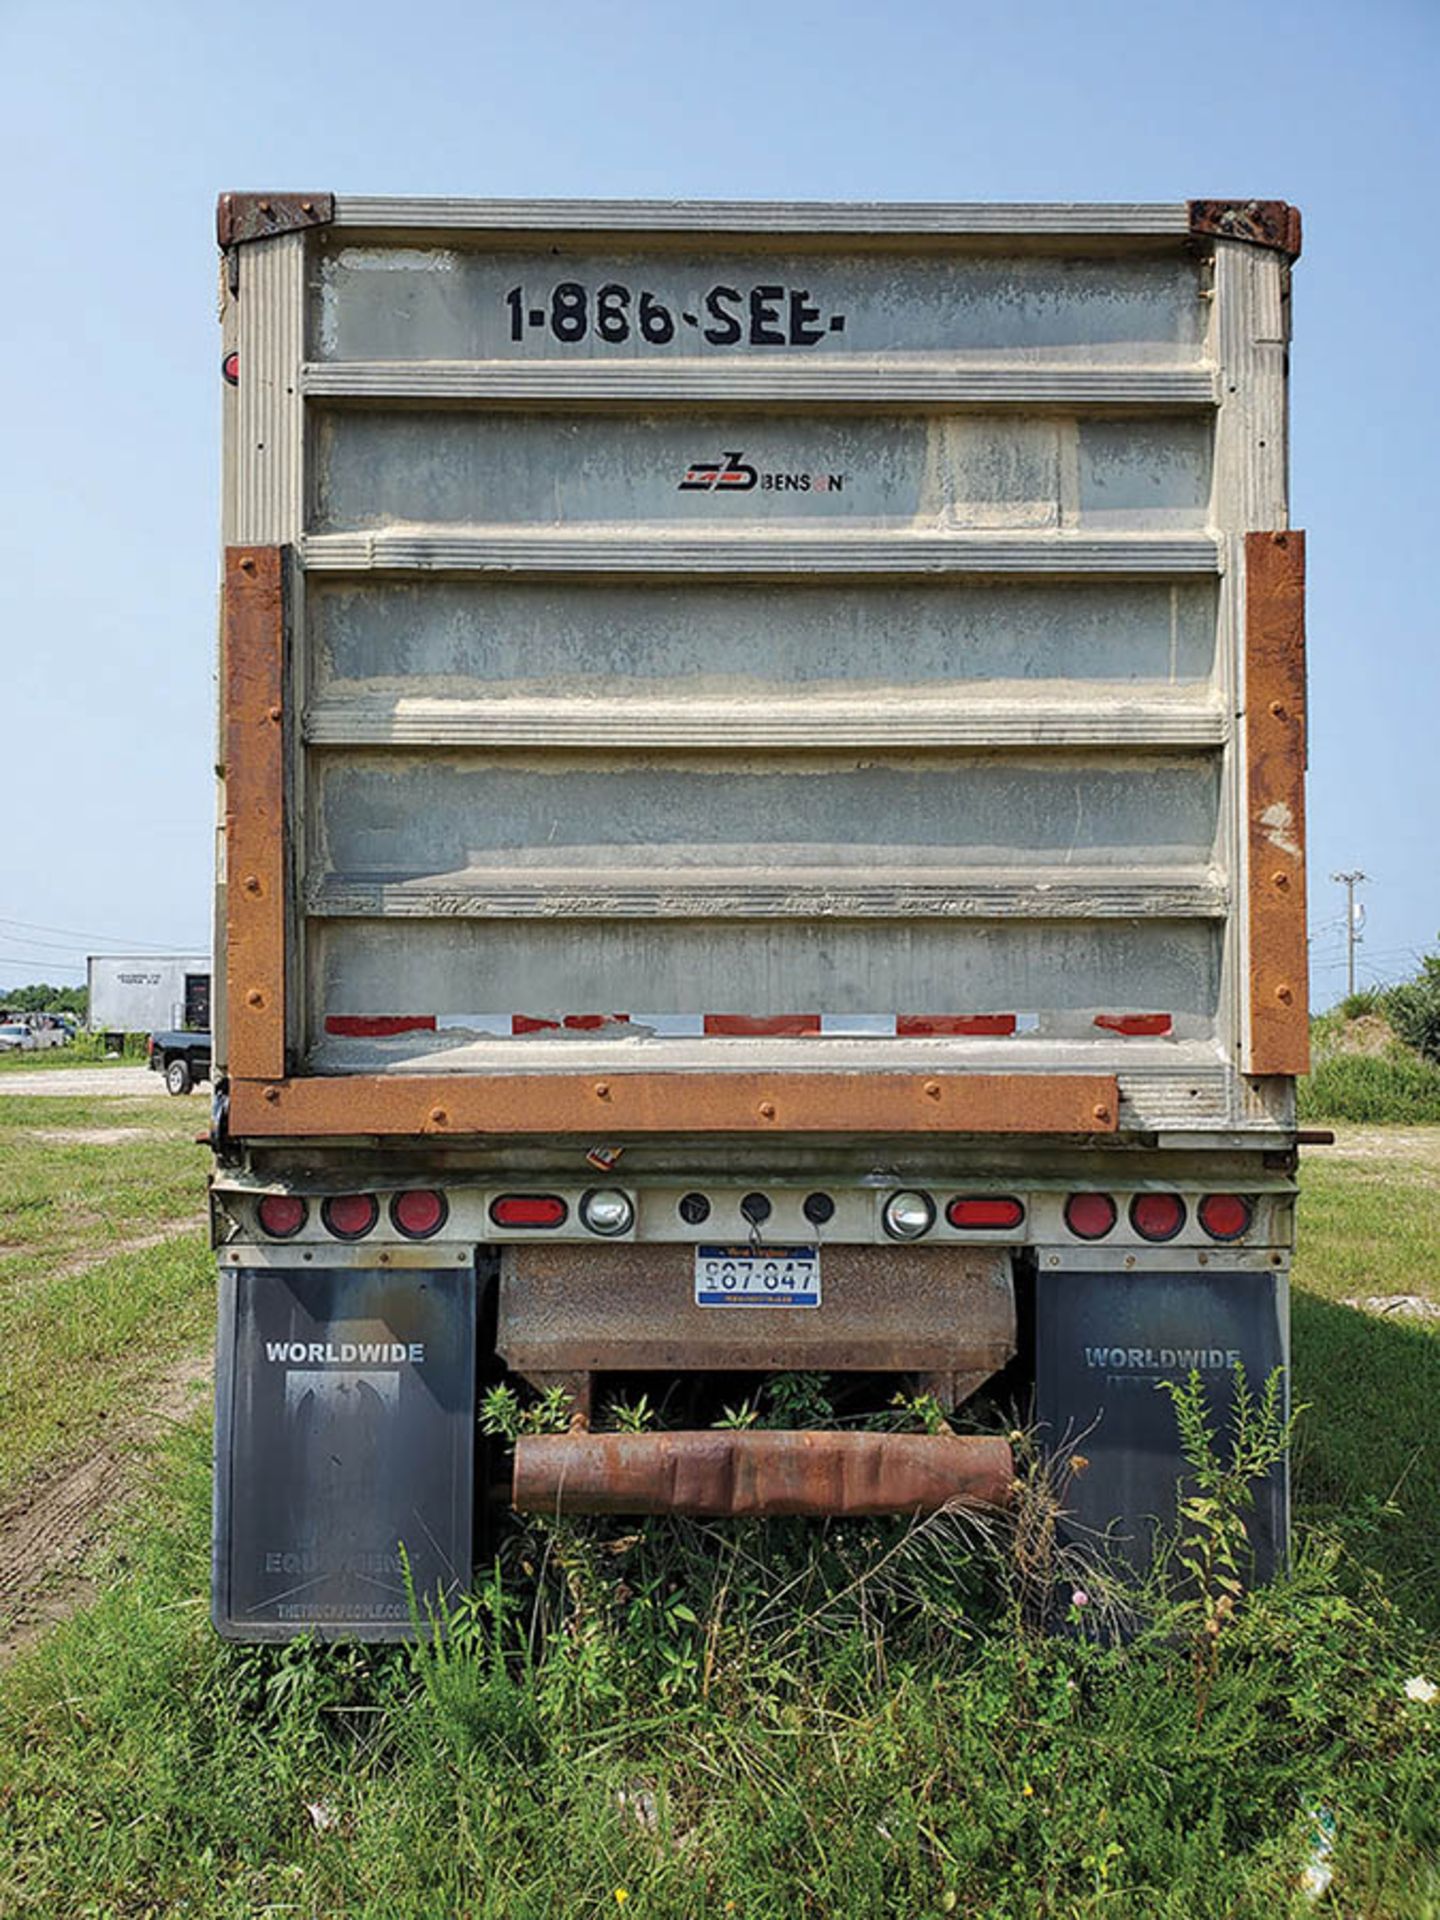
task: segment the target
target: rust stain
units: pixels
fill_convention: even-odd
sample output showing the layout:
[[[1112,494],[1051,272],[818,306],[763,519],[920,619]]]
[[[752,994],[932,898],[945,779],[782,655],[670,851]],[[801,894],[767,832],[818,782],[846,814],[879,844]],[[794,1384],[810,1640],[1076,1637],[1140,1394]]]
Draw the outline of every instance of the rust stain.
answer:
[[[988,1378],[1014,1357],[1017,1335],[1011,1256],[1008,1249],[947,1245],[826,1244],[821,1253],[823,1305],[818,1311],[728,1306],[721,1312],[698,1305],[693,1297],[694,1245],[684,1243],[589,1244],[520,1242],[504,1247],[499,1288],[496,1348],[509,1367],[533,1382],[553,1371],[804,1369],[962,1374]]]
[[[1191,235],[1238,240],[1282,252],[1292,259],[1298,258],[1302,248],[1302,224],[1300,210],[1287,202],[1278,200],[1193,200],[1188,203]]]
[[[284,1080],[280,1069],[236,1068],[232,1050],[231,1130],[239,1136],[403,1136],[584,1133],[592,1141],[599,1123],[608,1137],[620,1133],[915,1133],[1080,1134],[1113,1133],[1117,1128],[1119,1089],[1114,1076],[1040,1073],[924,1075],[880,1072],[666,1073],[623,1071],[600,1083],[582,1074],[326,1076]],[[281,926],[276,919],[273,961],[279,969]]]
[[[216,215],[217,244],[224,249],[240,244],[329,223],[334,219],[334,195],[326,193],[225,192],[218,197]]]
[[[232,1075],[246,1080],[275,1080],[285,1072],[283,733],[284,590],[282,549],[247,545],[227,550],[224,589],[224,692],[226,887],[227,1066]]]
[[[1304,1074],[1309,1068],[1308,968],[1304,865],[1305,673],[1304,632],[1305,544],[1303,532],[1250,533],[1246,537],[1245,726],[1249,886],[1250,1016],[1246,1070],[1252,1074]]]
[[[713,1517],[929,1513],[952,1504],[993,1509],[1008,1505],[1014,1478],[1014,1461],[1007,1441],[988,1436],[908,1435],[838,1432],[689,1432],[639,1434],[570,1434],[521,1437],[515,1452],[513,1504],[523,1511],[628,1514],[681,1513]]]

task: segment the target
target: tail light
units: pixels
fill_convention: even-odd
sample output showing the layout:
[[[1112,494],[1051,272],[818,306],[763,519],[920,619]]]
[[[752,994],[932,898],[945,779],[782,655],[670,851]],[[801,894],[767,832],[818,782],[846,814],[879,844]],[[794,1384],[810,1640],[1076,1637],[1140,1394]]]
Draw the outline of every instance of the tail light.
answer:
[[[1009,1197],[978,1197],[972,1196],[953,1199],[946,1209],[946,1217],[952,1227],[971,1230],[1006,1230],[1020,1227],[1025,1217],[1024,1205],[1017,1199]]]
[[[408,1239],[417,1240],[429,1239],[439,1232],[448,1218],[448,1203],[440,1192],[432,1190],[410,1190],[396,1195],[390,1205],[390,1218],[397,1231]]]
[[[696,1225],[702,1224],[709,1218],[711,1211],[710,1201],[705,1195],[695,1192],[690,1192],[681,1197],[677,1209],[680,1216],[687,1224]]]
[[[1116,1203],[1110,1195],[1096,1192],[1074,1193],[1067,1200],[1064,1211],[1065,1224],[1078,1239],[1094,1241],[1104,1238],[1115,1226],[1118,1215]]]
[[[563,1198],[551,1195],[517,1194],[497,1197],[490,1206],[490,1220],[497,1226],[510,1229],[529,1228],[549,1229],[561,1226],[567,1220],[568,1208]]]
[[[271,1238],[286,1239],[294,1237],[304,1226],[308,1215],[308,1205],[301,1196],[288,1194],[270,1194],[262,1197],[258,1203],[257,1216],[262,1231]]]
[[[583,1225],[598,1235],[612,1237],[624,1234],[633,1226],[635,1216],[634,1207],[627,1194],[618,1190],[592,1190],[582,1196],[579,1209]]]
[[[222,375],[227,384],[237,387],[239,378],[239,356],[238,352],[233,351],[226,354],[222,361]]]
[[[1198,1208],[1198,1218],[1203,1229],[1211,1238],[1220,1241],[1234,1241],[1243,1237],[1250,1229],[1253,1222],[1254,1212],[1252,1201],[1239,1196],[1224,1194],[1211,1194],[1202,1199]]]
[[[1185,1225],[1186,1207],[1178,1194],[1158,1192],[1137,1194],[1132,1201],[1129,1212],[1131,1225],[1142,1238],[1154,1242],[1172,1241]]]
[[[379,1202],[372,1194],[353,1194],[331,1197],[323,1202],[321,1210],[322,1221],[328,1232],[337,1239],[348,1241],[360,1240],[372,1231],[379,1218]]]
[[[886,1201],[882,1210],[882,1221],[886,1232],[894,1239],[905,1241],[917,1239],[929,1231],[935,1222],[936,1212],[934,1203],[928,1194],[911,1191],[893,1193]]]

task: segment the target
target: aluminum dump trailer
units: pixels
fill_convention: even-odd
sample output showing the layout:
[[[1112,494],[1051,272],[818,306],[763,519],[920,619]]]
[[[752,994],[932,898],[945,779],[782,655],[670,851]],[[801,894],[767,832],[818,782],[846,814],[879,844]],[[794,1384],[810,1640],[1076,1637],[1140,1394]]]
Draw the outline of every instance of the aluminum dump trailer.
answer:
[[[1013,1467],[991,1407],[1019,1407],[1049,1448],[1086,1454],[1070,1525],[1104,1531],[1137,1560],[1172,1511],[1181,1462],[1162,1381],[1199,1368],[1223,1412],[1239,1360],[1256,1379],[1286,1362],[1296,1143],[1293,1076],[1305,1070],[1303,537],[1287,521],[1287,341],[1299,215],[1280,201],[1094,205],[695,204],[354,198],[318,193],[223,196],[224,554],[214,1224],[221,1283],[214,1618],[236,1638],[409,1632],[406,1564],[422,1599],[464,1582],[498,1505],[549,1512],[903,1513],[1007,1498]],[[800,1433],[716,1430],[715,1412],[790,1370],[820,1372],[844,1420]],[[503,1379],[525,1394],[561,1389],[570,1427],[497,1451],[477,1439],[477,1395]],[[862,1421],[901,1390],[959,1411],[951,1432],[883,1435]],[[1284,1550],[1287,1489],[1276,1475],[1256,1509],[1258,1571]],[[607,1432],[606,1405],[622,1389],[667,1409],[662,1431]]]

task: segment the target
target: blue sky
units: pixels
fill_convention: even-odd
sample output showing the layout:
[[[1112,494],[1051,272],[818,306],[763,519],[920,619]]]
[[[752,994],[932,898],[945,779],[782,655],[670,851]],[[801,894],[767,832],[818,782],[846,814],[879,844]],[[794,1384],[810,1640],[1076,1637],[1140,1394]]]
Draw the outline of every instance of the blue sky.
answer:
[[[100,5],[0,0],[0,175],[5,181],[0,401],[0,986],[45,977],[76,981],[87,950],[207,945],[214,802],[210,777],[218,454],[213,199],[222,187],[490,195],[1071,200],[1284,197],[1303,207],[1307,238],[1295,294],[1293,519],[1310,534],[1311,890],[1316,999],[1343,990],[1343,895],[1327,876],[1341,866],[1370,874],[1361,979],[1402,978],[1440,938],[1440,683],[1436,639],[1436,190],[1440,185],[1440,4],[1425,0],[1251,6],[914,0],[909,5],[723,4],[373,4]]]

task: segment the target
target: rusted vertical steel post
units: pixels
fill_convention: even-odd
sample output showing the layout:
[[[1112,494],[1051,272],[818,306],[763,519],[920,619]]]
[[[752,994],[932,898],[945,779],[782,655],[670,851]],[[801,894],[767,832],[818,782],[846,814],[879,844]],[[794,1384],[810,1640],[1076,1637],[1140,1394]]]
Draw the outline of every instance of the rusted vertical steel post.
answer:
[[[233,1080],[280,1080],[285,1073],[285,863],[283,681],[285,634],[283,549],[272,546],[245,546],[227,549],[224,585],[224,733],[225,749],[227,1068]]]
[[[1246,537],[1246,589],[1244,638],[1245,734],[1249,891],[1250,1020],[1246,1071],[1256,1075],[1300,1075],[1309,1070],[1309,1035],[1304,842],[1305,702],[1306,687],[1304,643],[1305,535],[1294,530],[1250,533]]]

